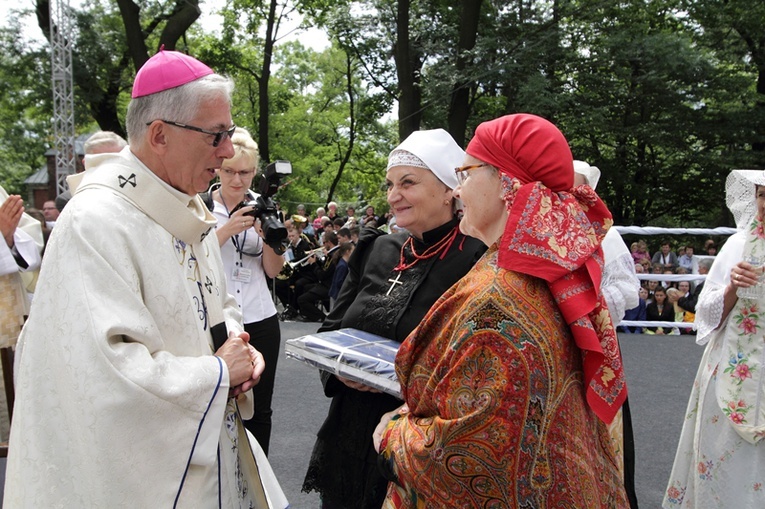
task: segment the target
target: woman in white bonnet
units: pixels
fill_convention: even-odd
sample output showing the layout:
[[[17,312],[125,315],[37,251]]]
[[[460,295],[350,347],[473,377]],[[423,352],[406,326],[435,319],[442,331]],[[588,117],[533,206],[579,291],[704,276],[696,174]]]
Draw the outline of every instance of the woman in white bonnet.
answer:
[[[765,172],[758,170],[733,170],[726,180],[726,204],[734,215],[738,231],[728,239],[710,269],[696,307],[697,343],[707,345],[693,386],[673,468],[663,502],[663,508],[765,507],[765,442],[765,362],[765,296],[762,279],[762,264],[765,259]]]
[[[377,229],[364,228],[349,263],[349,272],[335,306],[319,331],[333,330],[349,327],[359,329],[401,342],[420,322],[434,302],[472,267],[487,248],[479,241],[463,235],[459,230],[458,207],[452,195],[457,182],[454,170],[464,160],[464,152],[444,129],[414,132],[389,154],[386,178],[388,202],[399,226],[406,232],[385,235]],[[345,508],[349,509],[380,508],[386,494],[387,482],[378,472],[377,455],[372,444],[372,433],[383,414],[401,405],[401,401],[361,384],[322,372],[325,396],[333,398],[328,415],[319,432],[303,487],[303,491],[320,491],[323,509]]]
[[[614,326],[618,326],[627,311],[640,306],[639,295],[640,283],[635,272],[635,263],[633,257],[616,228],[612,227],[608,231],[601,244],[604,254],[601,289],[613,321]],[[625,486],[630,505],[633,509],[638,507],[634,478],[635,468],[635,450],[633,429],[628,398],[615,420],[609,427],[612,439],[618,452],[617,457],[624,476]],[[595,190],[601,175],[599,168],[580,160],[574,160],[574,186],[586,184]]]

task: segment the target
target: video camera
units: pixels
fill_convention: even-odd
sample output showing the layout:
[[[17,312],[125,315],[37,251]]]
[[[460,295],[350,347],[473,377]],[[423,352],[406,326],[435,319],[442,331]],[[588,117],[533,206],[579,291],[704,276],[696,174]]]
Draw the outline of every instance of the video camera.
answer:
[[[283,254],[287,247],[287,229],[279,219],[276,205],[271,198],[278,191],[281,181],[281,177],[292,173],[291,162],[282,160],[277,160],[267,165],[261,174],[258,186],[259,196],[254,200],[242,202],[233,209],[232,213],[243,207],[250,206],[254,209],[245,214],[260,219],[264,235],[264,241],[279,254]]]

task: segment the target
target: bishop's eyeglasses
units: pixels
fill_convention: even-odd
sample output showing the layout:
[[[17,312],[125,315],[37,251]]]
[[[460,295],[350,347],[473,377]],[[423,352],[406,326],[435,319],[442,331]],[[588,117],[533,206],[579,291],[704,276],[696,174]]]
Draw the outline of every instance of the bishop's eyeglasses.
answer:
[[[163,123],[184,129],[190,130],[214,136],[212,146],[217,147],[226,137],[231,138],[236,130],[236,124],[227,129],[222,131],[212,131],[190,125],[158,118]],[[152,122],[147,122],[146,126],[151,125]]]

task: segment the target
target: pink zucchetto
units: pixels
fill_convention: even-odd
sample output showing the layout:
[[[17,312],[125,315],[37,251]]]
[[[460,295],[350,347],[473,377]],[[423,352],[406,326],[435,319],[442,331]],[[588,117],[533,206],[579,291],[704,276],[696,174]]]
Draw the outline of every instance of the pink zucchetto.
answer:
[[[160,51],[150,58],[139,70],[134,81],[131,98],[136,98],[146,96],[180,86],[214,73],[214,71],[206,65],[192,57],[176,51],[169,51],[160,47]]]

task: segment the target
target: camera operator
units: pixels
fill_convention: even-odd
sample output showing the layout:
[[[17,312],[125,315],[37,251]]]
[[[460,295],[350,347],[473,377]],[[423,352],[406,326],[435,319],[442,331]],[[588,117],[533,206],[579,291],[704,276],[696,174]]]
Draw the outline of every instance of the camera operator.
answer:
[[[308,258],[306,267],[312,271],[316,282],[305,286],[303,292],[297,296],[297,300],[301,319],[310,322],[322,322],[326,316],[319,306],[325,303],[328,310],[329,306],[329,291],[337,264],[337,259],[335,255],[338,249],[338,238],[334,232],[327,232],[324,238],[323,257],[319,258],[314,254]]]
[[[276,310],[268,289],[266,277],[275,277],[283,267],[283,257],[263,240],[264,234],[259,220],[252,216],[253,206],[246,206],[233,210],[243,202],[250,202],[259,196],[249,190],[257,171],[259,160],[258,146],[245,129],[237,127],[232,138],[235,155],[230,159],[224,160],[219,171],[220,183],[212,186],[209,193],[213,201],[213,213],[217,220],[216,234],[220,245],[229,293],[234,296],[243,314],[244,328],[250,335],[250,344],[262,353],[266,366],[259,384],[253,388],[255,411],[252,419],[244,421],[245,426],[256,438],[267,455],[269,447],[272,411],[271,404],[280,343],[280,328]]]

